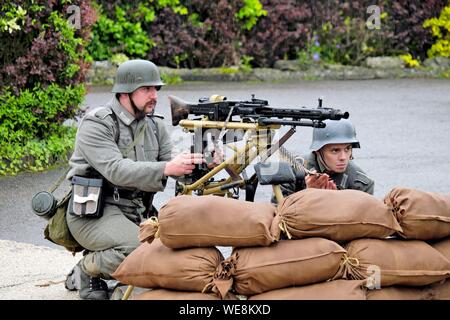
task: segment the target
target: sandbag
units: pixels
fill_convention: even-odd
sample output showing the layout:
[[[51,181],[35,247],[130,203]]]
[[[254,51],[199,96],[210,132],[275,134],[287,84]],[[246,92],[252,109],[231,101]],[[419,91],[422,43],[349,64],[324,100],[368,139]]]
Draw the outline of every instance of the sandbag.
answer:
[[[152,241],[153,237],[159,237],[164,245],[171,248],[226,246],[244,247],[249,246],[269,246],[275,239],[270,230],[275,213],[275,207],[269,203],[256,203],[215,196],[192,196],[184,195],[173,198],[161,208],[157,222],[152,218],[141,224],[139,239],[143,241]]]
[[[223,258],[219,250],[215,248],[194,248],[179,250],[170,249],[163,245],[159,239],[155,239],[151,244],[147,243],[143,243],[123,260],[112,276],[121,283],[143,288],[162,288],[185,291],[196,291],[201,292],[208,283],[212,282],[213,278],[213,274]]]
[[[442,194],[421,191],[413,189],[401,188],[394,188],[385,196],[384,201],[395,216],[401,226],[403,231],[399,232],[402,237],[408,239],[428,240],[435,239],[441,239],[450,236],[450,197]]]
[[[233,287],[238,294],[247,295],[253,295],[268,291],[287,287],[304,285],[326,281],[334,276],[339,268],[340,262],[346,251],[335,242],[326,239],[318,238],[310,238],[299,240],[283,240],[268,247],[235,248],[231,257],[235,259],[235,270]]]
[[[249,297],[248,300],[366,300],[364,281],[358,280],[336,280],[332,281],[324,282],[306,286],[286,288],[270,291]]]
[[[348,257],[344,257],[344,261],[338,274],[342,274],[342,278],[347,279],[364,279],[369,278],[372,280],[371,287],[382,287],[395,285],[416,286],[424,286],[444,279],[450,275],[450,262],[438,251],[423,241],[415,240],[397,240],[360,239],[350,242],[346,247]]]
[[[178,291],[163,289],[152,289],[145,292],[139,294],[129,300],[221,300],[217,296],[213,294],[209,294],[198,292],[188,292]],[[236,296],[230,293],[229,293],[225,300],[237,300]]]
[[[450,261],[450,239],[445,239],[443,240],[432,244],[432,246],[442,254]]]
[[[286,233],[289,238],[322,237],[337,241],[348,241],[360,238],[385,238],[402,229],[383,202],[364,192],[353,190],[330,190],[309,188],[290,195],[281,201],[278,210],[278,214],[273,223]]]
[[[406,287],[395,286],[371,290],[367,290],[366,294],[367,300],[435,300],[435,295],[433,291],[429,286],[423,287]]]
[[[431,285],[431,287],[433,291],[433,296],[434,300],[450,300],[450,279],[447,279],[447,280]]]

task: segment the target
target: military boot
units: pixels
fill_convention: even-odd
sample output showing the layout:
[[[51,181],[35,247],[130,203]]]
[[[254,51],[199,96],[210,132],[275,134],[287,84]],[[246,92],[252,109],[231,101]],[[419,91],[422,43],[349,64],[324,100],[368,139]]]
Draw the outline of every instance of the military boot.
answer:
[[[104,281],[99,277],[92,277],[80,270],[80,289],[79,294],[80,298],[88,300],[108,300],[109,298],[108,291],[108,287],[105,281]]]
[[[74,267],[69,273],[66,277],[65,284],[65,288],[70,291],[75,291],[80,289],[80,276],[81,270],[79,265],[78,264],[74,266]]]

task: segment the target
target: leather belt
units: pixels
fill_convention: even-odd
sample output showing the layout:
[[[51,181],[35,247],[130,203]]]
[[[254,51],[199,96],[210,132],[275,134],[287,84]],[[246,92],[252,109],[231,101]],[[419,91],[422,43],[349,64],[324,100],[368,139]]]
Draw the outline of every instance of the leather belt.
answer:
[[[131,200],[139,198],[142,199],[144,192],[136,190],[120,189],[116,189],[120,198],[128,199]],[[114,196],[115,191],[112,189],[105,191],[105,196],[115,197]]]

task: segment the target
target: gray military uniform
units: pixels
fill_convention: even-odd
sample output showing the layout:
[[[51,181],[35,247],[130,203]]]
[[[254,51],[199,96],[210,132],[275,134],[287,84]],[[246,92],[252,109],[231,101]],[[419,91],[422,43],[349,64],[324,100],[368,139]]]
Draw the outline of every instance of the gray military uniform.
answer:
[[[168,131],[162,120],[156,116],[148,117],[138,121],[115,98],[105,107],[96,109],[86,115],[81,122],[78,130],[74,152],[69,162],[71,168],[67,176],[68,180],[75,175],[90,177],[95,171],[105,178],[108,184],[124,189],[129,190],[128,194],[134,191],[155,192],[164,190],[167,177],[163,174],[166,164],[171,158],[172,147]],[[138,224],[140,216],[145,209],[141,198],[121,197],[119,191],[119,197],[106,196],[102,218],[95,219],[78,217],[67,214],[67,223],[72,234],[79,243],[90,252],[83,259],[81,267],[85,273],[108,279],[125,257],[139,245],[138,236]],[[135,146],[124,156],[125,151],[131,145],[143,126],[148,126],[143,136]]]
[[[374,180],[368,177],[364,171],[351,160],[350,161],[345,172],[341,173],[336,173],[330,174],[330,178],[335,182],[337,187],[339,190],[348,189],[359,190],[373,195],[374,191]],[[323,173],[326,171],[323,165],[321,165],[316,156],[312,151],[311,153],[305,156],[305,167],[310,170],[315,169],[318,173]],[[306,184],[303,180],[302,182],[295,184],[294,183],[281,185],[281,189],[284,197],[303,189],[306,188]]]

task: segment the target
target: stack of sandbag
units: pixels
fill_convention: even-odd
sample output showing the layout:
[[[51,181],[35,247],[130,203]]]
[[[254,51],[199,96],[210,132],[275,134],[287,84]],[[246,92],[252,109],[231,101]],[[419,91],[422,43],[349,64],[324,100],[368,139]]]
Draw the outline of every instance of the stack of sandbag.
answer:
[[[247,295],[252,299],[276,299],[280,300],[317,299],[321,300],[334,299],[365,299],[365,280],[339,280],[339,273],[348,253],[336,241],[342,242],[365,237],[385,238],[402,229],[383,202],[370,195],[354,190],[341,191],[317,189],[307,189],[291,195],[280,202],[272,228],[277,239],[288,238],[266,248],[236,248],[235,252],[242,261],[237,263],[234,281],[234,288],[237,293]],[[289,248],[290,256],[283,256],[283,248]],[[289,260],[295,256],[298,260],[295,265]]]
[[[352,190],[335,191],[331,190],[308,189],[296,193],[284,199],[279,205],[277,215],[274,222],[288,239],[295,239],[313,237],[323,237],[342,243],[347,252],[343,256],[339,270],[331,281],[296,287],[274,290],[252,296],[250,299],[306,299],[305,295],[318,299],[349,299],[364,295],[369,299],[449,299],[450,285],[445,279],[450,276],[449,254],[441,254],[446,250],[450,251],[450,244],[442,241],[433,246],[419,240],[440,239],[449,235],[450,200],[446,196],[414,190],[396,188],[389,193],[383,202],[368,194]],[[331,297],[322,289],[331,287]],[[403,238],[397,239],[397,235]]]
[[[340,271],[345,279],[369,279],[372,284],[376,284],[377,271],[381,290],[367,290],[367,299],[450,299],[450,282],[445,280],[450,276],[450,205],[450,197],[440,194],[405,188],[394,188],[383,198],[385,203],[402,228],[397,234],[400,238],[387,240],[367,239],[356,240],[347,244],[348,258]]]
[[[448,199],[444,196],[397,188],[391,191],[383,201],[356,190],[335,190],[307,189],[296,193],[284,199],[277,208],[267,203],[255,203],[213,196],[196,197],[182,196],[170,200],[160,211],[159,219],[150,219],[141,225],[139,238],[144,244],[124,260],[123,264],[130,263],[138,265],[132,268],[120,266],[114,275],[130,284],[153,289],[138,297],[144,299],[181,299],[192,293],[192,299],[232,299],[245,296],[251,299],[418,299],[449,299],[450,287],[445,279],[450,276],[450,260],[441,251],[450,250],[445,242],[450,213],[447,209]],[[196,256],[188,259],[192,262],[187,278],[179,277],[176,285],[167,283],[168,275],[186,272],[182,267],[184,259],[175,256],[181,253]],[[215,246],[234,246],[231,256],[224,260],[221,255],[207,263],[200,263],[195,259],[214,256]],[[152,271],[159,268],[165,271],[160,279],[152,279]],[[143,257],[158,265],[146,268]],[[420,197],[421,209],[414,205],[416,197]],[[423,240],[435,240],[434,248]],[[367,287],[381,289],[367,291]],[[190,250],[207,250],[194,253]],[[130,258],[135,253],[134,263]],[[199,281],[193,286],[194,279]]]
[[[181,196],[170,200],[160,211],[158,219],[153,218],[141,223],[139,237],[143,244],[130,254],[117,269],[113,277],[122,283],[153,290],[139,296],[139,299],[169,299],[185,298],[189,292],[191,299],[202,298],[235,299],[229,292],[230,278],[224,279],[216,270],[223,258],[216,246],[267,246],[276,240],[270,230],[276,212],[273,204],[248,202],[213,196],[196,197],[192,196]],[[207,296],[203,294],[213,294]]]

